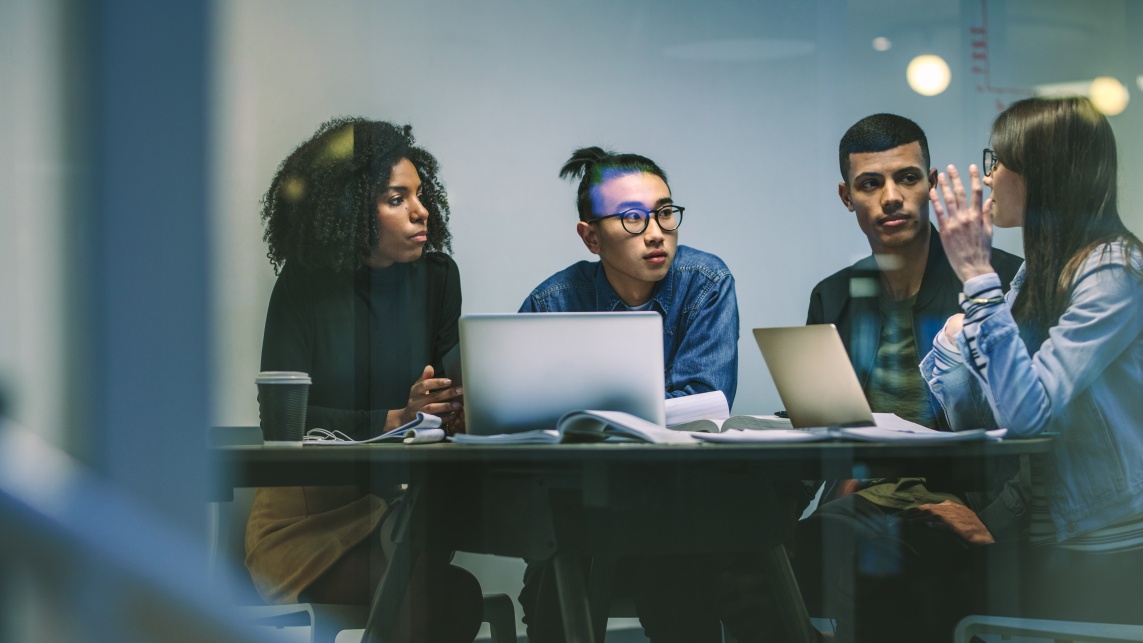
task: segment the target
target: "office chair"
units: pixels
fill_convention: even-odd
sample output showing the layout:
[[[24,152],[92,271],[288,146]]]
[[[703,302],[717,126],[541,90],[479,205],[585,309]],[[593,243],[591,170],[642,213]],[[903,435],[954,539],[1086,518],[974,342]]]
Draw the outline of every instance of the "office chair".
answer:
[[[240,573],[239,577],[244,580],[240,585],[226,588],[240,618],[257,625],[279,628],[310,626],[310,643],[333,643],[345,629],[351,640],[360,641],[369,613],[369,606],[310,603],[266,605],[256,591],[248,574]],[[220,572],[226,565],[242,571],[245,554],[245,528],[253,500],[253,488],[235,488],[231,502],[211,502],[209,519],[211,538],[209,556],[211,581],[227,577]],[[515,643],[515,613],[512,599],[505,594],[484,594],[484,621],[490,624],[493,643]],[[261,444],[262,438],[259,427],[210,427],[209,442],[211,446]],[[351,639],[355,630],[357,639]]]
[[[506,594],[484,594],[484,612],[483,621],[490,624],[490,643],[517,643],[514,605],[512,599]],[[361,629],[350,629],[344,630],[337,634],[334,643],[361,643],[365,630]]]
[[[1143,626],[1034,619],[976,615],[972,615],[959,620],[954,633],[954,643],[968,643],[978,634],[997,634],[1007,638],[1013,636],[1030,636],[1052,638],[1058,643],[1070,642],[1099,643],[1143,642]]]
[[[310,643],[332,643],[341,629],[363,627],[368,615],[368,606],[307,603],[266,605],[257,593],[248,574],[242,573],[242,564],[245,554],[245,527],[253,497],[253,489],[235,489],[233,501],[210,503],[210,530],[212,535],[210,550],[210,570],[212,584],[225,577],[221,572],[227,565],[240,571],[230,577],[241,579],[235,585],[222,589],[226,591],[237,615],[242,619],[253,624],[278,628],[310,626]]]

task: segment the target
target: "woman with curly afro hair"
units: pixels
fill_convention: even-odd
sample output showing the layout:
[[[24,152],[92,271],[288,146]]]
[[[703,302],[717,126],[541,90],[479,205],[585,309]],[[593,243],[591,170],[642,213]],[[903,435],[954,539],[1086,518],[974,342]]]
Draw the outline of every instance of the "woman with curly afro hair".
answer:
[[[262,202],[269,258],[279,275],[268,306],[261,361],[263,371],[302,371],[312,377],[305,427],[339,431],[363,440],[406,423],[422,412],[442,416],[450,429],[464,430],[459,388],[440,376],[443,355],[457,344],[461,296],[458,268],[450,257],[449,208],[434,157],[414,145],[411,127],[357,118],[329,120],[282,162]],[[392,552],[390,510],[400,499],[400,491],[378,495],[376,490],[354,487],[258,488],[246,530],[246,565],[260,594],[270,603],[299,602],[368,604]],[[422,556],[398,626],[398,639],[471,642],[478,631],[482,610],[480,587],[470,573],[449,565],[446,556]],[[427,601],[431,591],[434,611],[448,613],[448,618],[429,619]]]

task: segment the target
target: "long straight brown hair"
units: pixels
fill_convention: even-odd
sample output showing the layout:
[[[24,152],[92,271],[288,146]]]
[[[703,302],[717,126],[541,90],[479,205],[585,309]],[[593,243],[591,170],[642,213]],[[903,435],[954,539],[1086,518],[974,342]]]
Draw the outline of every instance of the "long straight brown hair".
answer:
[[[1029,350],[1033,353],[1067,308],[1071,284],[1079,267],[1096,247],[1118,239],[1127,242],[1132,251],[1128,256],[1128,267],[1143,278],[1131,263],[1130,255],[1143,250],[1143,244],[1125,227],[1119,215],[1117,199],[1117,148],[1113,132],[1107,118],[1086,97],[1030,98],[1013,103],[995,119],[990,141],[1001,164],[1023,177],[1027,189],[1023,236],[1026,276],[1012,309]]]

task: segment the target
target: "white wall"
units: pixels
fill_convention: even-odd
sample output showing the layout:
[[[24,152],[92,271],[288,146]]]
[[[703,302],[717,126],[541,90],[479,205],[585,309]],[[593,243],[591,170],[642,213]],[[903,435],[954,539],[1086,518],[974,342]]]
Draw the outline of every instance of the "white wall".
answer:
[[[59,444],[65,434],[64,422],[67,415],[67,359],[64,353],[67,314],[64,215],[69,185],[75,182],[74,156],[68,155],[64,126],[64,45],[61,34],[61,3],[55,1],[13,0],[0,3],[0,212],[0,391],[8,400],[13,419]]]
[[[980,74],[973,75],[969,29],[983,21],[979,1],[919,5],[881,0],[782,2],[603,0],[551,3],[505,0],[471,3],[443,0],[379,3],[369,0],[322,3],[247,0],[219,3],[216,189],[217,193],[218,317],[217,421],[249,423],[257,419],[251,380],[258,364],[265,305],[273,280],[261,238],[258,202],[280,160],[332,115],[351,114],[412,123],[420,142],[440,159],[452,206],[455,257],[462,271],[465,312],[513,311],[538,281],[587,254],[575,234],[574,185],[557,179],[558,168],[574,148],[591,144],[648,155],[667,169],[676,201],[689,207],[679,241],[719,254],[736,274],[742,326],[737,412],[770,412],[780,405],[749,331],[750,327],[803,323],[809,291],[816,281],[869,251],[864,239],[836,196],[838,139],[848,126],[869,112],[894,111],[916,119],[929,134],[935,165],[978,163],[998,101],[1008,102],[1019,94],[979,91]],[[1119,74],[1128,67],[1124,0],[1080,3],[1025,1],[989,4],[991,86],[1027,91],[1035,84]],[[903,79],[907,62],[918,53],[939,53],[953,66],[953,85],[942,95],[928,99],[909,90]],[[1140,168],[1139,90],[1132,86],[1135,103],[1115,121],[1128,170]],[[1135,213],[1140,198],[1132,181],[1125,181],[1124,211]],[[1019,233],[1005,233],[997,245],[1020,252]],[[892,49],[879,53],[869,45],[877,35],[891,39]]]

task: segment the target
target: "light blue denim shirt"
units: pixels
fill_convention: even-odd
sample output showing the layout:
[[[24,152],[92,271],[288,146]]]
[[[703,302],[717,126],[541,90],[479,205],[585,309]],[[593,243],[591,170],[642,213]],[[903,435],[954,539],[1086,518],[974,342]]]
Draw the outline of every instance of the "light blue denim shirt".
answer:
[[[733,275],[723,261],[716,256],[684,246],[678,246],[674,260],[665,277],[657,283],[652,293],[651,308],[663,316],[665,380],[666,396],[674,397],[717,390],[723,391],[729,404],[733,404],[737,384],[739,321]],[[580,261],[548,278],[533,290],[520,308],[520,312],[604,312],[629,310],[608,282],[601,262]]]
[[[972,428],[990,420],[1016,436],[1031,436],[1046,432],[1058,432],[1045,482],[1058,542],[1143,512],[1143,282],[1127,268],[1125,245],[1117,243],[1098,247],[1078,270],[1071,286],[1068,306],[1039,349],[1031,355],[1022,340],[1010,309],[1024,279],[1025,267],[1021,267],[1003,304],[993,305],[979,325],[976,346],[988,363],[983,375],[966,363],[971,357],[963,332],[957,337],[957,353],[938,343],[921,363],[922,373],[956,429]],[[995,274],[975,278],[979,284],[1000,286]],[[1143,266],[1143,256],[1132,256],[1135,267]]]

